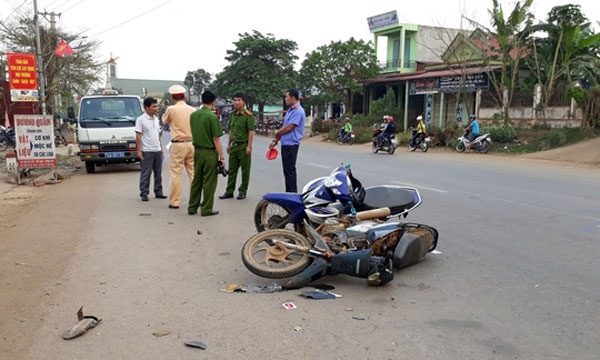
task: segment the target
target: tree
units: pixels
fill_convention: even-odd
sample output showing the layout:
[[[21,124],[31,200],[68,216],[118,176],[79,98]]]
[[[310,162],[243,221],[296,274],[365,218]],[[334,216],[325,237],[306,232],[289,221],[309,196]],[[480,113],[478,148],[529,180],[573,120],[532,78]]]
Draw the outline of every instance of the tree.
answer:
[[[99,80],[102,64],[96,63],[94,53],[100,42],[90,40],[80,34],[72,34],[40,25],[40,35],[42,62],[43,71],[46,84],[46,99],[54,113],[65,112],[74,95],[84,95],[92,89],[93,84]],[[20,15],[15,22],[0,22],[0,39],[5,45],[9,52],[20,52],[35,53],[35,24],[30,14]],[[54,51],[60,38],[64,40],[74,49],[74,54],[62,57],[55,56]],[[61,103],[63,98],[67,99],[65,103]]]
[[[498,72],[491,72],[490,80],[495,90],[495,94],[496,102],[501,106],[504,119],[509,120],[508,110],[510,106],[518,78],[519,68],[523,59],[528,56],[527,38],[530,31],[531,24],[533,17],[529,10],[533,0],[517,1],[513,9],[506,20],[504,12],[497,0],[492,0],[493,6],[489,12],[493,29],[493,33],[488,33],[487,41],[488,49],[488,61],[495,63],[499,63],[500,68]]]
[[[269,102],[273,103],[281,101],[285,90],[294,86],[296,75],[293,66],[297,57],[292,53],[298,49],[295,41],[284,39],[277,39],[271,34],[264,35],[254,29],[252,33],[239,34],[240,39],[233,43],[236,48],[227,51],[226,60],[230,63],[216,77],[214,84],[219,95],[231,98],[235,92],[241,92],[245,94],[248,105],[258,104],[259,110],[259,118],[262,122],[264,105]]]
[[[184,85],[190,90],[190,95],[194,94],[198,96],[199,100],[201,93],[210,86],[212,75],[203,69],[201,68],[194,71],[188,71],[184,80]]]
[[[599,83],[600,75],[598,68],[600,64],[600,34],[593,34],[588,20],[581,12],[579,5],[568,4],[552,8],[548,15],[547,22],[532,27],[532,32],[541,31],[545,33],[545,37],[532,37],[532,43],[534,54],[533,60],[530,64],[538,81],[542,86],[543,108],[547,108],[551,99],[555,93],[555,89],[559,86],[564,89],[570,88],[574,83],[595,85]],[[563,97],[567,94],[562,92],[557,95]]]
[[[353,95],[364,92],[364,81],[377,75],[379,71],[376,55],[372,43],[351,38],[344,42],[339,41],[318,47],[315,51],[307,54],[300,71],[300,80],[304,88],[311,89],[325,99],[332,101],[343,101],[346,111],[352,113]]]

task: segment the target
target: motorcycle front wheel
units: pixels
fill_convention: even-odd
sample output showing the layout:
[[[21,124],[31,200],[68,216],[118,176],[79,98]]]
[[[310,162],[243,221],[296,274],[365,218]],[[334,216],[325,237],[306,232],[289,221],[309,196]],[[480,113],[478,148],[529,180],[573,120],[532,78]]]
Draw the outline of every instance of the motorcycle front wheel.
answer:
[[[461,153],[465,151],[466,149],[465,144],[461,141],[459,141],[455,148],[456,151]]]
[[[288,210],[281,206],[263,199],[258,202],[258,203],[255,209],[254,218],[255,227],[258,232],[274,229],[286,229],[301,232],[301,224],[290,224],[288,221],[290,214]]]
[[[375,140],[374,142],[373,140],[372,145],[372,149],[373,153],[378,153],[379,149]]]
[[[253,273],[259,276],[267,278],[278,279],[290,277],[296,275],[306,269],[312,261],[312,259],[307,252],[288,248],[284,244],[276,243],[276,241],[288,243],[309,249],[311,245],[308,239],[301,235],[293,231],[282,229],[275,229],[257,233],[247,240],[242,249],[241,255],[244,265]]]

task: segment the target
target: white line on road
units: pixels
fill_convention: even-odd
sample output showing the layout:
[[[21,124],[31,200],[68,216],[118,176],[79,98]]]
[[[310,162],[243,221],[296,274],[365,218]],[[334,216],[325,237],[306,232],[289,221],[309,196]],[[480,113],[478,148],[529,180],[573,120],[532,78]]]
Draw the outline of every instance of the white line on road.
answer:
[[[449,193],[449,191],[435,188],[427,187],[420,185],[403,182],[393,180],[390,182],[395,183],[401,185],[413,187],[423,189],[441,193]]]
[[[307,165],[315,167],[327,169],[331,169],[332,168],[331,166],[327,166],[314,163],[307,163],[304,165]]]

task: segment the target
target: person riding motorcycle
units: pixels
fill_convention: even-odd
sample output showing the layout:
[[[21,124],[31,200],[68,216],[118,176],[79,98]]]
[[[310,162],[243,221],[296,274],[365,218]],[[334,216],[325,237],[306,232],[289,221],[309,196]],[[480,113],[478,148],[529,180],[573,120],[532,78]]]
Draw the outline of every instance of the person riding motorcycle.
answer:
[[[347,141],[351,135],[351,134],[353,130],[351,122],[350,124],[350,120],[347,116],[344,120],[344,124],[340,131],[341,138],[345,141]]]
[[[390,141],[392,134],[393,136],[396,132],[396,127],[392,120],[394,120],[392,116],[388,115],[383,115],[383,119],[385,123],[384,127],[381,131],[377,136],[377,145],[380,147],[385,138],[389,141]]]
[[[411,139],[410,144],[410,148],[413,149],[415,148],[417,140],[420,137],[425,136],[427,129],[426,123],[423,120],[422,114],[417,117],[418,123],[416,130],[416,131]]]
[[[470,123],[466,126],[465,131],[467,134],[467,138],[469,142],[468,147],[469,149],[473,140],[477,138],[480,134],[480,125],[475,114],[471,114],[469,118],[470,119]]]

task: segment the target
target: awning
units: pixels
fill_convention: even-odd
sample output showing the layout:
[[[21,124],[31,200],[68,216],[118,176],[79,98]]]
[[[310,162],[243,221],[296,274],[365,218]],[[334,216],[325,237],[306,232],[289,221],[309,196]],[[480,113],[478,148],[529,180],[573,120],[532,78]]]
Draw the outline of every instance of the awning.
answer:
[[[498,69],[500,66],[487,66],[485,67],[481,67],[459,68],[442,70],[428,71],[414,72],[406,74],[401,74],[390,76],[382,76],[372,79],[366,81],[367,84],[382,83],[422,79],[431,78],[436,78],[452,76],[459,76],[473,74],[486,73]]]

